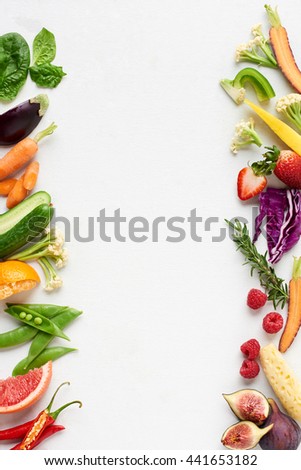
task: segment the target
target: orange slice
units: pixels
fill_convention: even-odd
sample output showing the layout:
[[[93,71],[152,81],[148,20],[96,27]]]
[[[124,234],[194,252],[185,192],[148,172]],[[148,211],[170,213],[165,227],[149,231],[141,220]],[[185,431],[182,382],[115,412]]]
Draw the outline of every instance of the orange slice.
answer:
[[[31,266],[23,262],[12,260],[14,261],[10,261],[0,262],[0,301],[14,294],[27,290],[34,288],[40,281],[39,275],[37,273]]]

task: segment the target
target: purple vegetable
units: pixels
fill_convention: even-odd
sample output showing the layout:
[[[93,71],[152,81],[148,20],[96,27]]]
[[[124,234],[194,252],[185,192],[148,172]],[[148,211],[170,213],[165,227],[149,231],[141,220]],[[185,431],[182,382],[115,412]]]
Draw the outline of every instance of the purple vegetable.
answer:
[[[284,253],[290,250],[298,241],[301,235],[301,194],[299,190],[295,189],[284,189],[268,188],[265,193],[261,193],[259,200],[260,202],[260,212],[255,221],[255,233],[253,243],[257,240],[260,233],[263,220],[266,218],[266,230],[269,258],[270,263],[275,263],[279,261]]]
[[[41,94],[20,104],[4,113],[0,117],[0,145],[2,146],[13,145],[25,138],[32,132],[39,123],[47,109],[49,104],[47,95]]]

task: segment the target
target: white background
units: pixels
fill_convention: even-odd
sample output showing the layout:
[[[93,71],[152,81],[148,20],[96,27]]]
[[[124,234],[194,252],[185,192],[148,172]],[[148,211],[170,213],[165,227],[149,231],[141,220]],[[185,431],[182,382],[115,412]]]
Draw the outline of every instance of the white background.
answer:
[[[68,429],[43,445],[43,449],[221,449],[220,436],[235,420],[221,394],[252,386],[273,397],[262,373],[255,381],[247,382],[240,378],[239,369],[243,359],[239,347],[245,340],[255,336],[265,345],[272,339],[261,330],[263,315],[273,309],[270,303],[260,313],[252,314],[245,305],[248,289],[260,286],[256,277],[252,280],[242,258],[228,238],[223,243],[212,243],[211,237],[224,227],[223,219],[239,215],[250,217],[252,204],[243,204],[236,198],[236,174],[249,160],[260,156],[260,150],[243,151],[236,158],[231,155],[229,147],[236,121],[251,114],[245,107],[236,107],[218,85],[221,78],[231,78],[247,64],[235,64],[234,52],[238,43],[249,41],[251,26],[262,21],[267,32],[268,24],[262,1],[140,0],[2,1],[1,34],[12,31],[20,32],[30,43],[43,26],[55,33],[57,44],[56,65],[63,65],[67,75],[57,89],[48,92],[51,104],[38,129],[43,129],[53,120],[59,125],[55,134],[42,142],[37,157],[41,165],[38,189],[48,190],[59,215],[72,219],[79,216],[82,237],[88,233],[88,217],[97,217],[100,209],[106,208],[108,215],[119,208],[125,217],[144,216],[151,222],[155,217],[188,216],[191,209],[196,208],[199,216],[221,218],[213,233],[204,232],[204,225],[199,225],[203,243],[192,242],[188,235],[183,243],[166,243],[167,230],[162,226],[159,243],[102,242],[95,228],[94,242],[80,243],[73,238],[69,244],[70,262],[62,273],[65,283],[61,290],[47,296],[41,287],[30,293],[17,296],[14,300],[68,304],[84,310],[84,315],[66,330],[79,351],[54,362],[52,383],[47,393],[37,405],[25,412],[0,418],[0,428],[31,418],[46,405],[56,386],[69,379],[72,386],[61,391],[57,405],[76,398],[83,400],[83,409],[69,409],[57,420]],[[301,63],[300,2],[278,0],[279,12],[288,30],[297,62]],[[13,367],[28,352],[25,346],[0,352],[0,377],[8,377]],[[275,88],[278,97],[292,91],[278,71],[262,69]],[[300,342],[298,338],[285,356],[301,378]],[[1,112],[40,92],[29,79],[13,104],[1,105]],[[293,254],[298,254],[297,247],[280,261],[278,272],[289,281]],[[257,126],[267,145],[279,142],[259,122]],[[0,320],[1,332],[16,324],[3,313]]]

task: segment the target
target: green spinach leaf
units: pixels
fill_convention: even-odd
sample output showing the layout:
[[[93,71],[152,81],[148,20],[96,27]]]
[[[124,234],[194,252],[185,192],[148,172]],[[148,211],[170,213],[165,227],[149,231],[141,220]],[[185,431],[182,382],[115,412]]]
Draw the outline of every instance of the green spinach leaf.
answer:
[[[8,33],[0,37],[0,101],[11,101],[16,97],[19,91],[24,84],[26,80],[30,63],[30,52],[29,47],[25,39],[19,33]]]
[[[48,63],[41,65],[37,66],[37,65],[32,66],[29,70],[31,78],[38,86],[43,87],[50,88],[54,88],[61,82],[62,78],[66,75],[62,68],[63,67],[56,66]]]
[[[33,65],[41,65],[52,62],[54,60],[56,53],[56,43],[55,39],[54,34],[49,31],[44,27],[37,35],[34,39],[33,46]]]

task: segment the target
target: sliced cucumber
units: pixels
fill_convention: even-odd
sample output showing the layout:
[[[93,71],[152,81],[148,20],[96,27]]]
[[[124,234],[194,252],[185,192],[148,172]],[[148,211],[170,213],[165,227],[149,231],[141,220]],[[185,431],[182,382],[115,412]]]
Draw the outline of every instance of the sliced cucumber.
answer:
[[[25,217],[29,214],[37,207],[43,204],[50,204],[51,200],[51,196],[47,192],[41,191],[36,193],[35,193],[16,206],[12,209],[0,215],[0,237],[4,234],[10,230],[16,225]]]

